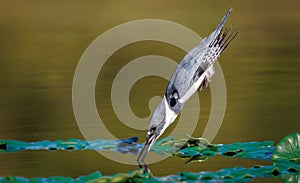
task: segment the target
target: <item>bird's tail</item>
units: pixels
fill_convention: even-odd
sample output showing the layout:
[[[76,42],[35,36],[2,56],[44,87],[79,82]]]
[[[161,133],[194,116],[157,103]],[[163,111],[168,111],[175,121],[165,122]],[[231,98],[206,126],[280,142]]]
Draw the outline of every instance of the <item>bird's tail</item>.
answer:
[[[232,31],[232,26],[229,28],[223,29],[223,27],[231,12],[232,12],[232,8],[230,8],[222,19],[218,26],[217,27],[209,36],[205,38],[194,48],[188,52],[187,56],[197,59],[202,59],[201,63],[200,64],[201,67],[204,71],[211,66],[212,66],[217,59],[233,39],[234,39],[238,32],[235,30]],[[207,49],[204,52],[203,49]]]
[[[221,21],[215,30],[206,38],[206,42],[209,44],[217,38],[217,37],[220,33],[224,25],[230,14],[233,10],[231,7],[226,13],[224,17],[223,17]]]
[[[216,31],[219,33],[224,25],[230,14],[233,10],[231,7],[226,13],[224,17],[222,19],[218,26],[217,25]]]
[[[204,39],[205,42],[209,48],[206,52],[203,57],[204,61],[200,63],[201,68],[206,68],[206,69],[212,66],[217,59],[222,53],[225,49],[235,37],[238,33],[238,31],[234,30],[232,31],[233,26],[224,29],[223,27],[227,19],[232,11],[232,8],[230,8],[225,15],[220,23],[217,27],[209,36]]]
[[[210,49],[211,47],[215,52],[214,56],[219,57],[225,49],[236,36],[238,33],[238,31],[233,29],[232,30],[233,26],[232,24],[229,28],[225,28],[225,30],[223,27],[231,12],[232,12],[232,8],[230,8],[225,15],[217,27],[207,38],[206,43],[209,44]]]

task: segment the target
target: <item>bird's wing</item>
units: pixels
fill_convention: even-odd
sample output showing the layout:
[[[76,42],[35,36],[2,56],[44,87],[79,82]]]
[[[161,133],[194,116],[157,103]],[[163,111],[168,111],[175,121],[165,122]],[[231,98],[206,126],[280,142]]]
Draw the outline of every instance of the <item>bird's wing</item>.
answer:
[[[171,108],[174,108],[174,110],[177,114],[181,110],[184,104],[191,96],[197,90],[204,79],[208,68],[210,68],[216,60],[219,55],[212,56],[213,52],[218,51],[220,43],[224,40],[225,36],[228,34],[229,30],[225,30],[222,34],[222,28],[229,15],[232,11],[231,7],[225,15],[217,27],[209,36],[205,38],[194,48],[187,53],[187,54],[179,64],[173,74],[171,78],[165,93],[166,98]],[[217,54],[221,54],[221,50],[220,52]]]

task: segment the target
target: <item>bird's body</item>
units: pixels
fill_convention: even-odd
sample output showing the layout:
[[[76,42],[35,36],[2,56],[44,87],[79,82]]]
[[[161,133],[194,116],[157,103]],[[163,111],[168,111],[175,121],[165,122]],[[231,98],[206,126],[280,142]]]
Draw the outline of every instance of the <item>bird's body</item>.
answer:
[[[217,59],[227,46],[233,40],[237,33],[235,30],[229,34],[231,27],[222,31],[222,27],[232,10],[231,8],[226,14],[216,29],[207,37],[202,40],[196,47],[189,51],[183,59],[178,65],[173,74],[170,80],[165,93],[161,102],[152,114],[147,131],[147,136],[145,145],[139,155],[138,160],[139,166],[144,165],[145,171],[147,171],[147,167],[143,160],[153,144],[171,123],[172,124],[188,99],[199,89],[201,90],[206,87],[214,74],[214,70],[213,65]]]

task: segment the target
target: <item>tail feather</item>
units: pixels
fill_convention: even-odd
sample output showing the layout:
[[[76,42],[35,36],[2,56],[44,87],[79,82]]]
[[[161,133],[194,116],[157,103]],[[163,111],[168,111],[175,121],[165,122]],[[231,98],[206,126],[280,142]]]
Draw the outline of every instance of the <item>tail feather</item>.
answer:
[[[208,43],[211,43],[211,41],[216,39],[217,35],[218,37],[224,25],[230,14],[233,10],[231,7],[226,13],[217,27],[210,35],[206,38]]]
[[[231,7],[226,13],[225,16],[224,16],[219,24],[216,29],[217,32],[220,32],[225,23],[228,18],[230,14],[233,10]]]

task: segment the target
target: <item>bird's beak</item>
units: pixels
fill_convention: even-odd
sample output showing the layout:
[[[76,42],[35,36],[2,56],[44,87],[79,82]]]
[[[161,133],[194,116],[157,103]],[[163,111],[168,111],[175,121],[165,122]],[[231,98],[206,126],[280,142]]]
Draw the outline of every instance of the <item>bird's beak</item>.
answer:
[[[153,133],[149,135],[146,140],[145,145],[147,145],[151,148],[153,144],[156,140],[157,139],[155,134]]]
[[[144,169],[144,172],[149,172],[149,170],[145,162],[144,161],[144,160],[157,138],[155,134],[153,133],[148,136],[147,137],[146,141],[142,149],[139,154],[137,159],[139,166],[139,167]]]

